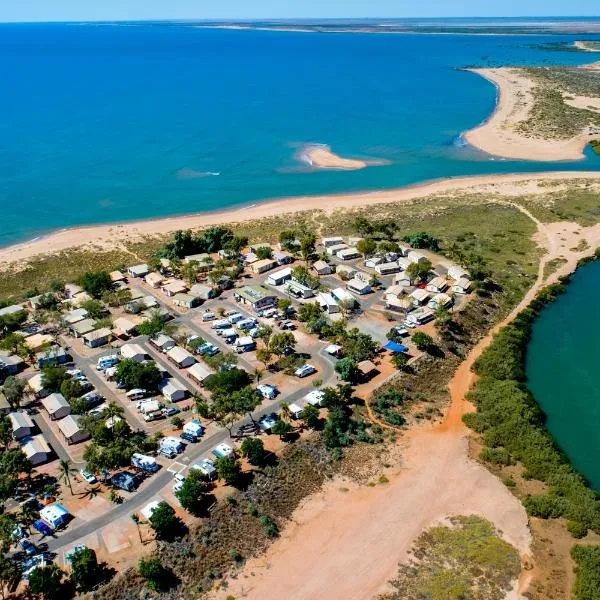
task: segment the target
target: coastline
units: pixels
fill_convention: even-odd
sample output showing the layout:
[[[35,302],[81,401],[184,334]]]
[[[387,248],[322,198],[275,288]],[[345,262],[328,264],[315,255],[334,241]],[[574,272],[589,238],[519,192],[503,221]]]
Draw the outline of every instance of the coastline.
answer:
[[[329,212],[339,209],[350,209],[368,205],[416,200],[433,194],[454,193],[461,191],[495,193],[514,195],[522,194],[528,184],[536,190],[538,182],[584,179],[592,181],[600,181],[600,172],[590,171],[553,171],[553,172],[488,175],[447,178],[395,189],[347,194],[310,196],[266,200],[262,202],[223,211],[192,214],[145,220],[74,227],[52,232],[24,242],[0,248],[0,264],[25,261],[39,255],[85,247],[103,250],[122,247],[124,242],[137,241],[145,236],[164,235],[180,229],[198,229],[213,225],[224,225],[312,210],[323,210]]]
[[[535,84],[530,78],[523,76],[519,68],[502,67],[498,68],[487,68],[467,69],[473,73],[478,74],[493,84],[497,90],[497,100],[494,112],[480,125],[464,134],[465,140],[473,146],[491,155],[511,159],[545,161],[575,161],[583,159],[585,147],[590,140],[590,136],[583,131],[570,139],[560,140],[527,137],[517,131],[517,126],[528,117],[534,104],[533,91]]]

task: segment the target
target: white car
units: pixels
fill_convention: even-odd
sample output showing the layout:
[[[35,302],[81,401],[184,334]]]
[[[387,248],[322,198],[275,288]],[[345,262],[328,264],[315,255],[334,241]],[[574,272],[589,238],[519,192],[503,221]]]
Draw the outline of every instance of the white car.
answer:
[[[317,372],[317,369],[313,366],[309,364],[306,364],[299,368],[295,371],[295,375],[300,378],[303,378],[313,374]]]
[[[202,314],[202,321],[207,322],[205,321],[210,321],[215,319],[215,314],[209,311],[207,311]]]
[[[181,473],[175,473],[174,478],[173,488],[172,488],[174,493],[175,493],[181,490],[185,481],[185,476]]]
[[[88,483],[93,484],[91,483],[96,483],[97,480],[94,474],[90,472],[83,468],[80,472],[81,477]]]

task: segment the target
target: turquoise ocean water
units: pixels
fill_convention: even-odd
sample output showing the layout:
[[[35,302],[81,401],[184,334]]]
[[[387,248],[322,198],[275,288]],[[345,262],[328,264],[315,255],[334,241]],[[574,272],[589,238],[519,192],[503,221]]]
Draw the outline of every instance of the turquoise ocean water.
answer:
[[[598,386],[598,340],[600,336],[600,312],[595,298],[600,277],[600,262],[596,261],[579,269],[575,274],[566,292],[544,310],[534,325],[532,338],[528,348],[526,368],[528,386],[538,403],[547,415],[547,427],[577,469],[589,479],[594,489],[600,491],[600,390]]]
[[[600,160],[590,154],[584,161],[554,164],[495,160],[461,144],[460,134],[485,119],[495,107],[495,87],[478,76],[458,69],[467,66],[589,63],[595,57],[581,53],[561,52],[536,47],[541,43],[574,40],[566,36],[494,36],[329,34],[215,30],[159,24],[123,25],[48,24],[44,25],[0,25],[0,58],[3,87],[0,97],[0,245],[21,241],[55,229],[81,224],[128,220],[222,209],[270,198],[388,188],[450,176],[563,169],[600,169]],[[325,143],[342,156],[385,158],[392,164],[353,172],[311,172],[294,157],[304,144]]]

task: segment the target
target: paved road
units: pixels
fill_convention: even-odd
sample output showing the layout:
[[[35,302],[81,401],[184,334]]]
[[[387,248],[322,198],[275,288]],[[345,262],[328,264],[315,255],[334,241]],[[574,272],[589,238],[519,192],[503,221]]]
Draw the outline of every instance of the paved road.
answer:
[[[56,537],[47,540],[49,551],[55,552],[103,528],[119,518],[137,512],[150,501],[167,485],[172,481],[173,474],[163,467],[161,471],[149,478],[135,494],[120,505],[116,505],[107,513],[78,526],[72,527],[61,533]],[[190,444],[178,460],[184,459],[190,465],[209,452],[211,448],[229,438],[228,431],[222,428],[197,444]],[[292,393],[280,398],[275,402],[261,407],[253,413],[253,418],[258,421],[263,415],[278,411],[282,402],[292,403],[298,400],[314,389],[312,385],[301,387]],[[334,359],[325,353],[323,347],[318,352],[313,354],[314,362],[318,364],[320,374],[324,386],[332,385],[335,380],[334,367]],[[251,423],[250,417],[246,417],[238,422],[234,430],[234,434],[244,425]]]

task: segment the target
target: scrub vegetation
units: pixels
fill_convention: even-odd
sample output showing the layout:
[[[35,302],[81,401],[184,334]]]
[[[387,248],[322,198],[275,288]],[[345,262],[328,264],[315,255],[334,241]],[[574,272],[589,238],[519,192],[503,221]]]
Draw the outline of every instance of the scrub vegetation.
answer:
[[[450,519],[450,524],[433,527],[420,536],[412,549],[408,564],[400,565],[398,578],[391,582],[396,591],[385,595],[379,600],[416,600],[420,599],[443,600],[473,600],[481,598],[488,600],[501,600],[511,588],[513,582],[519,575],[521,566],[518,552],[508,543],[500,539],[492,524],[478,516],[461,516]]]

